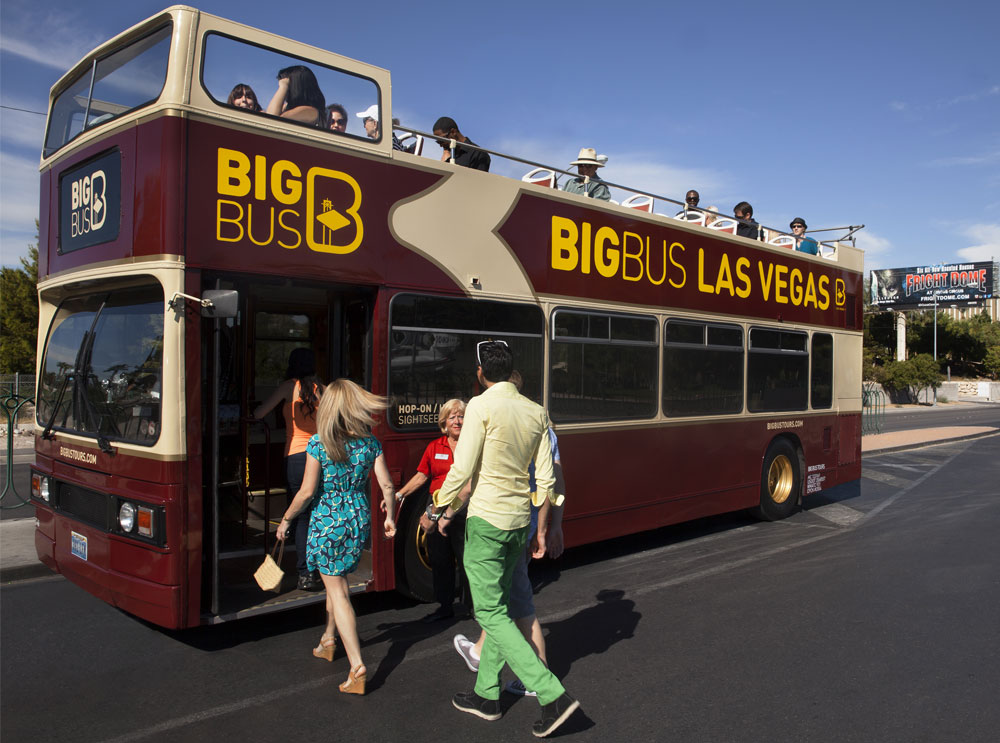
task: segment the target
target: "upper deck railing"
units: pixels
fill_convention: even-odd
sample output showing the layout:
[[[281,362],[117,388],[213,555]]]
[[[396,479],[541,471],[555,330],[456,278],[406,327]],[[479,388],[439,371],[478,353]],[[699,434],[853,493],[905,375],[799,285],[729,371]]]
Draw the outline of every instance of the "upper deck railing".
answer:
[[[174,6],[118,35],[86,56],[52,88],[42,163],[43,168],[118,126],[132,126],[138,118],[166,110],[201,118],[220,119],[237,128],[272,132],[326,147],[343,148],[405,159],[411,157],[393,149],[391,127],[384,126],[370,139],[357,112],[373,109],[381,122],[393,122],[388,71],[186,7]],[[621,206],[647,213],[651,218],[678,219],[711,232],[734,234],[738,225],[752,223],[704,208],[689,208],[684,202],[657,192],[601,179],[602,184],[625,193]],[[313,124],[293,120],[265,111],[279,96],[281,86],[275,78],[275,71],[306,66],[315,77],[322,102],[301,100],[298,107],[314,111],[323,105]],[[541,177],[521,179],[558,190],[560,177],[577,177],[569,170],[465,142],[461,146],[533,168]],[[809,230],[812,236],[819,232],[841,232],[836,239],[818,240],[821,258],[837,261],[844,246],[863,225]],[[797,238],[786,231],[754,222],[760,240],[774,248],[794,248]],[[235,107],[228,98],[243,83],[258,93],[259,112]],[[328,129],[329,103],[341,104],[350,124],[343,132]],[[403,125],[395,129],[411,136],[420,144],[437,143],[434,134]],[[660,204],[671,204],[668,215],[655,210]],[[289,93],[277,106],[294,104]],[[322,96],[323,91],[335,91],[336,101]]]

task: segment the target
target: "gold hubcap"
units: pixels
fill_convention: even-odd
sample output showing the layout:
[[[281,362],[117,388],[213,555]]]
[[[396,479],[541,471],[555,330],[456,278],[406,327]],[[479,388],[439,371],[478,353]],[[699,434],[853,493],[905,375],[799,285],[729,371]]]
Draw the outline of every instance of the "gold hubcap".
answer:
[[[771,463],[768,473],[768,490],[771,500],[776,503],[783,503],[792,495],[793,481],[793,471],[791,462],[786,455],[778,455]]]
[[[427,570],[431,570],[428,540],[427,535],[422,528],[418,525],[416,529],[416,533],[414,537],[415,541],[416,553],[421,563]]]

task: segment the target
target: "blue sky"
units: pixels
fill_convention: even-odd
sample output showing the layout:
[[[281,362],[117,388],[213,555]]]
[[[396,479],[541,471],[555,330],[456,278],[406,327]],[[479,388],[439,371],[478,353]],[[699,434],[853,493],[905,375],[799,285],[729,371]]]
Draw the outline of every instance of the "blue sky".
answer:
[[[484,146],[565,167],[585,145],[609,156],[604,178],[680,199],[689,187],[701,191],[703,206],[716,205],[726,214],[742,199],[752,202],[758,221],[784,228],[793,216],[804,217],[811,228],[866,224],[858,236],[869,269],[1000,259],[1000,2],[931,1],[922,3],[844,2],[679,3],[510,0],[504,3],[254,3],[208,0],[200,9],[383,67],[393,74],[393,114],[418,129],[428,129],[439,115],[453,115],[466,135]],[[4,0],[0,8],[0,259],[14,266],[34,238],[38,204],[38,162],[45,117],[12,109],[45,112],[49,87],[89,49],[166,5],[147,1],[83,3],[60,0]],[[519,177],[520,166],[493,170]],[[266,101],[272,91],[257,92]]]

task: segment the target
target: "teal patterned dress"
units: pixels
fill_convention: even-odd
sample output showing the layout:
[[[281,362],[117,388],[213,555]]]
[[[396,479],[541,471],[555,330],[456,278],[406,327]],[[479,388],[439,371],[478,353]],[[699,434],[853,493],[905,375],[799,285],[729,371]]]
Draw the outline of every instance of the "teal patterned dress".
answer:
[[[306,548],[307,565],[310,571],[318,570],[321,574],[343,576],[354,571],[360,561],[362,550],[370,536],[370,474],[375,461],[382,452],[381,444],[372,436],[350,440],[347,446],[348,460],[343,462],[332,462],[315,434],[307,444],[306,453],[318,461],[321,469],[322,489],[313,508],[310,520]]]

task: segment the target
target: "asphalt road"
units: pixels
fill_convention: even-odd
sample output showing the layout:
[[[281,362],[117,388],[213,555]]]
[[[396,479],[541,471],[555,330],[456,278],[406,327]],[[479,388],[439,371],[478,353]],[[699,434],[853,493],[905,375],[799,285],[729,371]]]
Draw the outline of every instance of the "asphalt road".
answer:
[[[923,407],[916,409],[908,407],[898,409],[887,407],[881,431],[887,432],[944,426],[991,426],[1000,427],[1000,404],[991,403],[955,405],[943,404],[934,407]]]
[[[809,498],[803,511],[780,523],[761,523],[737,513],[570,551],[560,562],[541,561],[532,569],[552,666],[583,706],[559,736],[586,741],[954,741],[995,741],[1000,721],[995,689],[1000,688],[1000,581],[996,580],[1000,435],[866,458],[861,482]],[[358,597],[358,621],[371,678],[367,698],[346,697],[335,690],[348,668],[341,651],[331,665],[310,656],[323,616],[315,608],[182,633],[161,632],[114,609],[57,577],[0,588],[3,663],[0,732],[5,741],[57,741],[344,740],[423,741],[528,740],[538,704],[504,695],[504,719],[490,723],[455,712],[449,701],[454,692],[471,687],[474,680],[450,646],[455,631],[474,632],[472,621],[427,626],[415,621],[428,610],[394,595]]]

